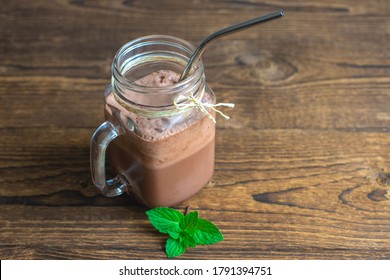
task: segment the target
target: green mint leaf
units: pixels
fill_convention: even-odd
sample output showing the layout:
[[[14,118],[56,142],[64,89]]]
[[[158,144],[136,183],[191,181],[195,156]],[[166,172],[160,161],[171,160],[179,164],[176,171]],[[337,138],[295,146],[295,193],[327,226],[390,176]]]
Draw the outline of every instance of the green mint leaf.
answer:
[[[169,234],[166,244],[166,253],[169,259],[182,255],[188,247],[196,247],[196,245],[209,245],[214,244],[224,239],[223,235],[213,223],[207,220],[198,217],[198,212],[191,212],[185,215],[178,211],[167,207],[159,207],[146,211],[152,225],[160,232]]]
[[[193,236],[194,235],[187,232],[182,232],[181,234],[180,232],[179,242],[187,247],[196,247],[197,244]]]
[[[211,222],[207,220],[199,218],[197,224],[195,232],[192,235],[197,245],[211,245],[223,240],[224,238],[222,234],[216,226]]]
[[[189,233],[193,233],[196,229],[196,226],[199,218],[198,217],[198,212],[194,211],[196,212],[191,212],[184,216],[184,218],[182,218],[179,224],[179,225],[183,232],[184,231]]]
[[[172,258],[177,257],[184,253],[186,251],[187,247],[177,239],[172,239],[174,238],[170,237],[167,239],[166,246],[166,253],[168,257],[168,258]]]
[[[182,230],[179,225],[184,216],[182,213],[174,209],[169,208],[165,207],[159,207],[146,211],[147,216],[148,216],[150,221],[155,228],[160,232],[169,234],[173,239],[178,239]]]

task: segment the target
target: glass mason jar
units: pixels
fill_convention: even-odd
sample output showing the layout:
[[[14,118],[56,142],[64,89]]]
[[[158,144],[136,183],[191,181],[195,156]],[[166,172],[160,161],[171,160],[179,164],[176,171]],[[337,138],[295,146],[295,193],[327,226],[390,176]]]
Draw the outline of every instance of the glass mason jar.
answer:
[[[206,83],[203,65],[200,60],[196,68],[185,80],[171,85],[158,87],[139,83],[140,79],[162,70],[181,74],[195,48],[192,44],[178,38],[159,35],[154,35],[137,39],[126,44],[117,52],[112,65],[112,80],[105,92],[105,121],[95,132],[91,140],[91,170],[93,182],[103,195],[111,197],[126,193],[133,195],[143,204],[149,207],[177,205],[192,196],[208,183],[213,174],[214,167],[215,133],[214,111],[197,104],[215,104],[215,96]],[[105,164],[106,150],[112,168],[118,175],[112,179],[106,180]],[[166,78],[162,73],[161,80]]]

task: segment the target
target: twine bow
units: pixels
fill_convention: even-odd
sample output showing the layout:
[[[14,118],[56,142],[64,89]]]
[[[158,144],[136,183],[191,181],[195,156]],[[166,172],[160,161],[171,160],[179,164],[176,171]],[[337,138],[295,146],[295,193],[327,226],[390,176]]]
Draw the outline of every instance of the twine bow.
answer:
[[[221,111],[215,108],[218,107],[223,106],[225,107],[234,108],[234,104],[232,103],[220,103],[214,104],[206,102],[202,102],[203,97],[205,92],[205,88],[204,87],[201,93],[198,98],[195,98],[193,94],[187,95],[181,95],[177,97],[174,101],[174,104],[177,110],[186,110],[192,108],[196,108],[198,109],[203,113],[214,123],[216,123],[216,122],[215,118],[211,115],[208,109],[208,108],[214,111],[219,114],[224,118],[228,120],[230,117],[226,115]]]

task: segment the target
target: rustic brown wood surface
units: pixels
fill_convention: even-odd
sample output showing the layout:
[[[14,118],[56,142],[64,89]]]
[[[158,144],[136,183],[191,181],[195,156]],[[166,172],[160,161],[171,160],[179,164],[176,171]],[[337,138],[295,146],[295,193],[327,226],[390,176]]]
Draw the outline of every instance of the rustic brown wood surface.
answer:
[[[110,66],[115,53],[124,43],[141,36],[153,34],[174,35],[196,44],[206,35],[220,28],[279,9],[287,11],[285,18],[226,37],[213,43],[204,54],[207,79],[220,101],[236,103],[236,109],[224,111],[232,118],[228,121],[218,118],[215,173],[211,182],[199,194],[177,207],[183,211],[188,206],[216,224],[224,234],[226,240],[215,245],[190,249],[180,258],[185,259],[390,259],[390,1],[335,1],[270,1],[242,0],[146,1],[142,0],[84,1],[54,0],[19,1],[1,0],[0,16],[0,259],[164,259],[165,236],[156,232],[148,221],[143,207],[128,197],[106,198],[97,192],[91,182],[89,166],[89,141],[93,132],[103,120],[103,90],[110,80]]]

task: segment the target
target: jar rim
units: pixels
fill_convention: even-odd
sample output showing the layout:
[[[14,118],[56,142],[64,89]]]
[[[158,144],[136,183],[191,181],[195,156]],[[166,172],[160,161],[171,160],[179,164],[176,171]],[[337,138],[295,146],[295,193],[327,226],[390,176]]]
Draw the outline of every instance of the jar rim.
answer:
[[[139,85],[128,79],[122,73],[119,60],[125,53],[148,44],[165,44],[182,50],[186,52],[187,63],[195,49],[197,48],[189,42],[177,37],[166,35],[149,35],[147,36],[143,36],[128,42],[121,47],[116,53],[112,63],[112,72],[116,79],[124,86],[139,93],[146,93],[149,95],[157,95],[171,93],[178,91],[181,91],[195,82],[200,79],[204,72],[203,63],[200,58],[197,64],[197,68],[188,75],[184,80],[177,83],[176,84],[163,87],[152,87]],[[184,71],[185,64],[183,68]]]

